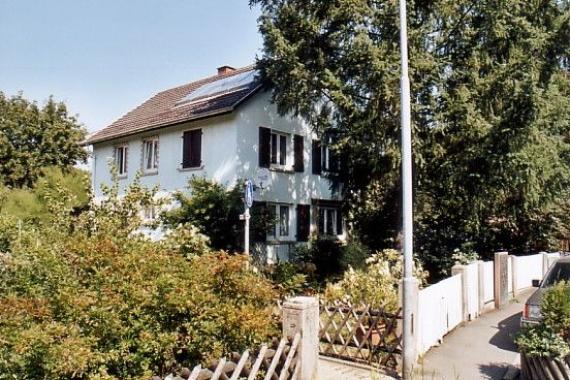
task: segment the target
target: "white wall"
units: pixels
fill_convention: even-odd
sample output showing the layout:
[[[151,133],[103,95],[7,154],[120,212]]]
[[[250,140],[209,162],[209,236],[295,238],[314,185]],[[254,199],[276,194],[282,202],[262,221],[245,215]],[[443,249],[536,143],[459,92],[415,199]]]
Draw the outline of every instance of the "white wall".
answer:
[[[255,179],[258,171],[259,137],[259,126],[266,127],[290,134],[287,165],[291,169],[287,172],[270,170],[271,182],[269,189],[261,192],[255,192],[254,200],[272,201],[277,202],[311,204],[311,198],[326,199],[333,199],[329,181],[324,176],[312,175],[311,146],[313,134],[310,128],[302,119],[293,117],[280,117],[277,112],[276,106],[270,103],[270,94],[266,92],[257,95],[238,108],[237,135],[238,177]],[[294,159],[292,137],[293,133],[304,136],[304,172],[300,173],[294,172],[292,167]]]
[[[462,314],[462,284],[461,273],[441,281],[426,288],[420,290],[418,302],[418,352],[420,355],[428,351],[430,347],[437,345],[442,340],[445,335],[463,321]]]
[[[108,161],[113,159],[113,149],[116,144],[125,142],[129,145],[127,177],[119,180],[121,191],[133,180],[137,172],[142,170],[142,142],[144,138],[159,135],[159,154],[158,173],[141,176],[141,182],[144,186],[151,187],[158,184],[161,192],[167,193],[185,189],[192,175],[202,176],[230,186],[237,180],[236,135],[235,115],[230,114],[200,121],[192,122],[132,136],[127,138],[98,144],[94,147],[95,166],[93,171],[95,179],[94,183],[96,196],[102,196],[100,188],[102,183],[111,184],[111,179]],[[202,167],[198,170],[181,170],[180,165],[182,161],[182,135],[183,131],[195,128],[202,128]]]

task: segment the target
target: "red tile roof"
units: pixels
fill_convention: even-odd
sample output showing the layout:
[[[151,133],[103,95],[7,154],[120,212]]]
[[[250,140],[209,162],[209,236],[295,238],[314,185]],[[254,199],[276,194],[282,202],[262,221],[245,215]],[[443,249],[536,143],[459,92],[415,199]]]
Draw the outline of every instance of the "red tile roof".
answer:
[[[250,65],[236,70],[228,74],[222,75],[217,75],[160,92],[110,125],[92,135],[85,141],[87,145],[105,141],[188,121],[212,116],[230,112],[238,105],[258,90],[260,86],[256,80],[246,87],[237,91],[218,94],[218,95],[186,103],[180,102],[184,97],[201,86],[223,78],[228,78],[245,72],[254,70],[254,66]]]

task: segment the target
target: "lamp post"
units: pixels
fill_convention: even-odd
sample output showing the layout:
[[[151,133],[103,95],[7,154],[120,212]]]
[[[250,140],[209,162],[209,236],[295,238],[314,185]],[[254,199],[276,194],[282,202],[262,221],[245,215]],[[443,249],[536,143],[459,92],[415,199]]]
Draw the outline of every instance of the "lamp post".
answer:
[[[415,295],[413,289],[415,282],[413,275],[413,207],[412,184],[412,153],[411,132],[410,85],[408,73],[408,54],[406,8],[406,0],[399,0],[400,31],[401,69],[401,144],[402,166],[402,204],[403,226],[403,255],[404,262],[403,285],[403,301],[403,364],[402,373],[405,380],[411,378],[415,359],[415,351],[412,326],[413,320],[413,304]]]

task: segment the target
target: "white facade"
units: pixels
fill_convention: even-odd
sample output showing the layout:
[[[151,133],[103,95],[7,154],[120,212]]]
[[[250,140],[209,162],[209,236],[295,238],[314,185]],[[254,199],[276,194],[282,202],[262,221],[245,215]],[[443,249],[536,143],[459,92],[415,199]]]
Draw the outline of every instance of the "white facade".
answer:
[[[268,239],[270,244],[290,242],[296,242],[296,208],[298,204],[311,205],[314,200],[339,200],[338,196],[332,192],[330,182],[325,176],[312,174],[311,141],[316,138],[308,125],[299,118],[279,116],[275,105],[270,102],[270,94],[266,92],[258,92],[239,106],[234,112],[205,119],[180,124],[100,143],[95,143],[93,147],[93,184],[96,197],[102,197],[101,184],[111,184],[110,163],[114,162],[117,146],[128,145],[127,173],[119,179],[121,191],[133,180],[137,172],[142,172],[141,183],[148,187],[159,185],[159,194],[167,194],[177,191],[187,191],[188,180],[193,176],[201,176],[231,187],[240,179],[250,179],[259,185],[259,127],[270,128],[272,132],[278,133],[286,142],[284,165],[271,165],[269,170],[264,170],[269,177],[261,190],[255,190],[254,200],[289,206],[289,218],[288,234]],[[182,132],[198,128],[202,130],[201,151],[201,164],[200,168],[182,169]],[[147,165],[143,160],[144,140],[158,136],[158,157],[157,170],[146,175],[143,170]],[[293,171],[294,155],[293,135],[303,136],[303,154],[304,172]],[[315,228],[316,219],[311,208],[312,232]],[[287,254],[279,253],[282,257]]]

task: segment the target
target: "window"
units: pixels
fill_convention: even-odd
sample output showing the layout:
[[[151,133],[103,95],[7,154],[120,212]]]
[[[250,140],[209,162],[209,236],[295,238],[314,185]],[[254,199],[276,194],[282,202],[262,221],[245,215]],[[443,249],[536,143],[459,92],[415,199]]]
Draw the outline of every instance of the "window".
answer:
[[[322,145],[321,148],[321,167],[323,171],[330,171],[331,167],[330,165],[331,161],[330,156],[330,150],[328,146],[326,145]]]
[[[156,209],[154,205],[149,205],[143,208],[143,219],[146,221],[152,221],[156,219]]]
[[[269,205],[269,212],[270,216],[274,221],[273,228],[268,231],[268,236],[275,238],[284,237],[288,237],[289,233],[290,215],[289,216],[290,209],[289,205],[278,204],[274,205]]]
[[[272,165],[285,166],[287,162],[287,135],[271,132],[271,136],[270,141],[271,141],[270,148],[270,154],[271,160],[270,162]]]
[[[123,145],[115,147],[115,164],[117,168],[119,177],[120,176],[126,176],[128,165],[127,167],[128,159],[128,146],[126,145]]]
[[[158,171],[158,152],[159,142],[158,137],[154,137],[154,138],[143,140],[143,172],[148,173],[153,173]]]
[[[318,230],[319,234],[323,235],[327,235],[334,236],[342,234],[340,225],[341,221],[339,218],[339,214],[338,209],[334,208],[324,207],[320,207],[318,211]]]
[[[201,145],[202,129],[195,129],[193,130],[185,131],[182,137],[183,139],[182,168],[198,168],[202,165],[201,156]]]

